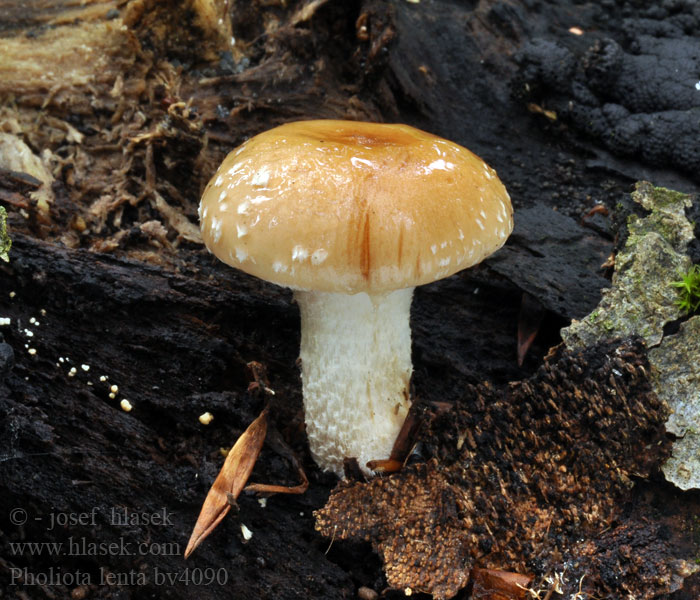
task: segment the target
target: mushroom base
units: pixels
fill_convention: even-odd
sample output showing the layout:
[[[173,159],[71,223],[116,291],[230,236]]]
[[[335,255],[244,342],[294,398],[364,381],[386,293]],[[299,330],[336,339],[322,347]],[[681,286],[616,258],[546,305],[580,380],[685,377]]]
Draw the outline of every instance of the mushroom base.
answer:
[[[320,467],[342,476],[344,457],[355,457],[363,470],[367,473],[366,463],[371,460],[388,459],[394,443],[409,410],[409,384],[412,371],[411,352],[410,312],[413,287],[376,295],[361,293],[351,295],[321,292],[296,292],[295,297],[300,307],[302,376],[306,427],[312,456]]]

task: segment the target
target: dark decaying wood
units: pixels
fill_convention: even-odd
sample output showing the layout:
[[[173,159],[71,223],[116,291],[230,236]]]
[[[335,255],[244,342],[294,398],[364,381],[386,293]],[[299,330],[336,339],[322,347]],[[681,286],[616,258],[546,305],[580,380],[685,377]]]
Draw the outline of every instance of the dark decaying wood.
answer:
[[[475,483],[487,488],[504,511],[476,510],[475,547],[464,548],[465,570],[453,579],[466,585],[471,564],[534,573],[542,599],[555,588],[553,567],[566,566],[568,590],[575,594],[585,564],[601,576],[588,592],[600,598],[622,580],[631,593],[653,578],[682,584],[681,567],[667,564],[669,557],[691,559],[699,554],[698,495],[670,490],[658,477],[657,463],[624,471],[636,487],[607,497],[611,530],[581,529],[584,539],[574,548],[561,541],[513,545],[504,522],[512,505],[486,471],[510,472],[488,437],[499,414],[509,432],[528,428],[516,406],[506,404],[510,382],[523,382],[538,370],[560,327],[595,303],[606,273],[598,268],[613,244],[610,216],[580,220],[600,203],[612,210],[638,174],[650,170],[663,181],[687,181],[664,165],[612,156],[542,106],[548,95],[538,86],[524,99],[522,82],[540,82],[542,73],[519,72],[534,60],[517,54],[533,39],[551,35],[577,53],[594,41],[573,39],[567,30],[573,25],[623,39],[623,16],[630,30],[663,21],[663,14],[629,13],[622,0],[601,6],[553,2],[258,1],[162,2],[151,0],[27,3],[11,0],[0,7],[0,141],[17,154],[26,147],[46,170],[0,164],[0,202],[7,210],[13,242],[9,263],[0,263],[0,342],[0,593],[28,598],[348,598],[388,588],[382,564],[370,544],[317,534],[313,513],[324,506],[337,480],[318,471],[306,450],[298,366],[299,318],[290,293],[224,267],[205,252],[198,239],[196,209],[201,190],[223,156],[250,135],[289,120],[321,117],[407,122],[462,143],[494,165],[511,194],[516,211],[528,216],[499,259],[416,291],[412,315],[415,397],[429,417],[414,434],[423,439],[406,472],[388,476],[406,486],[437,460],[439,489],[467,494]],[[263,502],[243,492],[230,514],[186,562],[182,555],[202,503],[224,460],[223,455],[271,400],[268,436],[250,482],[296,487],[300,465],[310,480],[306,494],[273,496]],[[521,367],[517,362],[517,327],[523,291],[545,308],[538,334]],[[464,437],[462,454],[449,452],[467,424],[480,426],[477,450]],[[273,395],[260,393],[250,361],[264,366]],[[694,575],[669,598],[691,599],[700,585]],[[587,558],[577,564],[564,553],[546,557],[546,549],[564,547]],[[523,457],[548,486],[547,470]],[[691,9],[679,7],[689,32],[693,29]],[[208,410],[215,418],[205,427],[198,417]],[[570,504],[550,507],[559,519]],[[386,591],[384,597],[402,598],[405,591]],[[436,489],[422,489],[419,498],[430,498]],[[519,549],[519,557],[492,548]]]

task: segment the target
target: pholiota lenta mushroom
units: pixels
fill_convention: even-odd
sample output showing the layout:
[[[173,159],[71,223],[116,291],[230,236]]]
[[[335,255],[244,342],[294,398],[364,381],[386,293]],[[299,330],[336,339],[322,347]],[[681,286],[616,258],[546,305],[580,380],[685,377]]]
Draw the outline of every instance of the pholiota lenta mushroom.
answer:
[[[311,453],[320,467],[342,475],[344,458],[355,458],[363,469],[370,460],[387,459],[410,407],[409,382],[412,373],[410,309],[414,287],[443,278],[477,263],[502,246],[513,228],[510,196],[492,168],[464,147],[406,125],[327,120],[313,120],[286,124],[255,136],[229,154],[207,186],[199,206],[202,235],[208,249],[226,263],[255,276],[293,289],[301,314],[301,355],[305,420]]]

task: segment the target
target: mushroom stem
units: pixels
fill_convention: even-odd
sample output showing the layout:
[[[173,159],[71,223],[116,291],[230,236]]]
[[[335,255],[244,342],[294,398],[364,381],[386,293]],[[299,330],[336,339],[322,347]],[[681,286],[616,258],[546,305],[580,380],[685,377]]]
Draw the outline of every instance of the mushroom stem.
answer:
[[[337,293],[308,291],[295,293],[301,315],[301,348],[303,392],[307,432],[312,456],[321,468],[343,475],[343,458],[355,457],[363,470],[369,474],[366,462],[389,457],[395,440],[409,410],[409,384],[412,371],[411,354],[410,309],[413,287],[380,294],[359,293],[352,295]]]

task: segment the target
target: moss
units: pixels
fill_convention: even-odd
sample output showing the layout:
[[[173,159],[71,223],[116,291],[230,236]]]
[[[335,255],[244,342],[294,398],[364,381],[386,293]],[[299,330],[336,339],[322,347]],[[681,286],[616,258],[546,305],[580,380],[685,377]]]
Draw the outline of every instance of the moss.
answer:
[[[653,190],[653,194],[654,202],[657,207],[667,207],[685,203],[687,198],[687,194],[661,187],[655,187]]]
[[[692,314],[700,311],[700,265],[696,264],[686,272],[680,274],[681,279],[670,284],[678,289],[678,297],[676,301],[677,306],[686,314]]]

